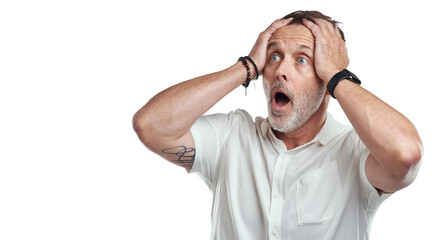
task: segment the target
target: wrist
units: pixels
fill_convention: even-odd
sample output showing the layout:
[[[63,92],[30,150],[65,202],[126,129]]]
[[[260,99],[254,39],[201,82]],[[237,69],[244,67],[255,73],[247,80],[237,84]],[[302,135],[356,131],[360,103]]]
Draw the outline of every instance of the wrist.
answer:
[[[334,89],[333,94],[335,97],[335,99],[339,100],[343,98],[343,96],[344,96],[348,95],[345,93],[347,90],[348,88],[357,85],[347,79],[341,79],[338,84],[336,88]]]
[[[252,58],[248,56],[243,56],[245,57],[240,57],[238,60],[238,62],[242,62],[242,63],[246,69],[247,75],[246,79],[242,84],[245,88],[245,94],[247,93],[246,90],[249,85],[251,80],[255,80],[258,79],[259,75],[259,72],[257,66]]]
[[[336,99],[334,92],[340,81],[344,80],[348,80],[359,85],[361,84],[361,82],[357,76],[353,73],[346,69],[343,69],[343,70],[336,73],[330,80],[327,84],[327,89],[331,96]]]
[[[254,67],[253,72],[253,77],[255,77],[257,79],[260,75],[261,74],[265,64],[261,63],[260,58],[250,54],[251,55],[248,55],[253,61],[256,67],[256,70]],[[251,63],[249,64],[254,64],[252,63]]]
[[[331,80],[335,75],[343,70],[344,69],[335,69],[333,70],[328,71],[324,74],[323,74],[321,79],[327,86]]]
[[[255,59],[252,57],[247,56],[243,57],[245,58],[249,66],[250,66],[251,76],[252,79],[250,80],[257,80],[259,76],[259,72],[256,62],[255,64]]]

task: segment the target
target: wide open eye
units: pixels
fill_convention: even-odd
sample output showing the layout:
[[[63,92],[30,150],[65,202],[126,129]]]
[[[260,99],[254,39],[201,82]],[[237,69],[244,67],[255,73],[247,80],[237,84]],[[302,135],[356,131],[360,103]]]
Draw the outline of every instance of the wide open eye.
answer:
[[[300,57],[299,59],[298,57],[298,63],[303,64],[307,63],[308,61],[304,58]]]
[[[280,60],[280,57],[277,55],[273,54],[272,56],[271,54],[271,61],[275,62]]]

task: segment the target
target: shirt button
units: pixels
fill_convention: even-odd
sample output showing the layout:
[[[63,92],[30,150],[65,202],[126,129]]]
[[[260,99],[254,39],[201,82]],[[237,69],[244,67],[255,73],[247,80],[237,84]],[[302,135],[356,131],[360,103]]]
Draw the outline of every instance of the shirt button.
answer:
[[[272,232],[272,236],[275,236],[273,237],[277,236],[278,232],[277,229],[274,229]]]
[[[281,196],[276,192],[274,192],[273,195],[273,197],[277,199],[278,198]]]

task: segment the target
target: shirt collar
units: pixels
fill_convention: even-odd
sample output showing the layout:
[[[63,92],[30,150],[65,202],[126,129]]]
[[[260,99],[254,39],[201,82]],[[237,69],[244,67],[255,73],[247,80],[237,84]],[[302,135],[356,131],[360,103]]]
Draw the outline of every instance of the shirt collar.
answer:
[[[315,142],[319,142],[320,144],[325,145],[346,129],[346,126],[343,125],[336,121],[333,116],[329,113],[327,113],[327,117],[325,122],[322,128],[310,142],[311,143]],[[261,132],[265,138],[266,137],[269,136],[269,137],[278,139],[277,138],[270,126],[268,118],[262,122],[261,127]]]

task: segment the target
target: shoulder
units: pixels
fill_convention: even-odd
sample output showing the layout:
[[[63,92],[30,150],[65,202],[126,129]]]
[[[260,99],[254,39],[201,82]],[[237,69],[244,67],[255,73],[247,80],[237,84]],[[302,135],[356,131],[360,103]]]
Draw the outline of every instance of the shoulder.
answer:
[[[208,121],[213,124],[222,126],[227,127],[239,126],[250,125],[254,125],[254,122],[252,116],[246,111],[242,109],[237,109],[237,110],[229,112],[230,113],[219,113],[207,115],[202,116],[201,119],[204,119]]]
[[[339,122],[329,113],[327,113],[327,118],[323,126],[316,136],[315,139],[319,141],[320,143],[324,145],[345,144],[351,140],[350,135],[350,134],[353,130],[353,127],[351,126],[344,125]]]
[[[197,133],[199,132],[206,135],[211,134],[216,135],[220,139],[224,139],[229,136],[236,135],[234,134],[243,135],[249,132],[256,132],[255,122],[250,114],[247,111],[240,109],[226,113],[219,113],[204,115],[197,120],[191,129],[192,133]]]
[[[238,110],[234,110],[236,111],[229,113],[235,117],[244,121],[246,121],[250,123],[254,123],[252,116],[245,110],[241,109],[236,109]]]

